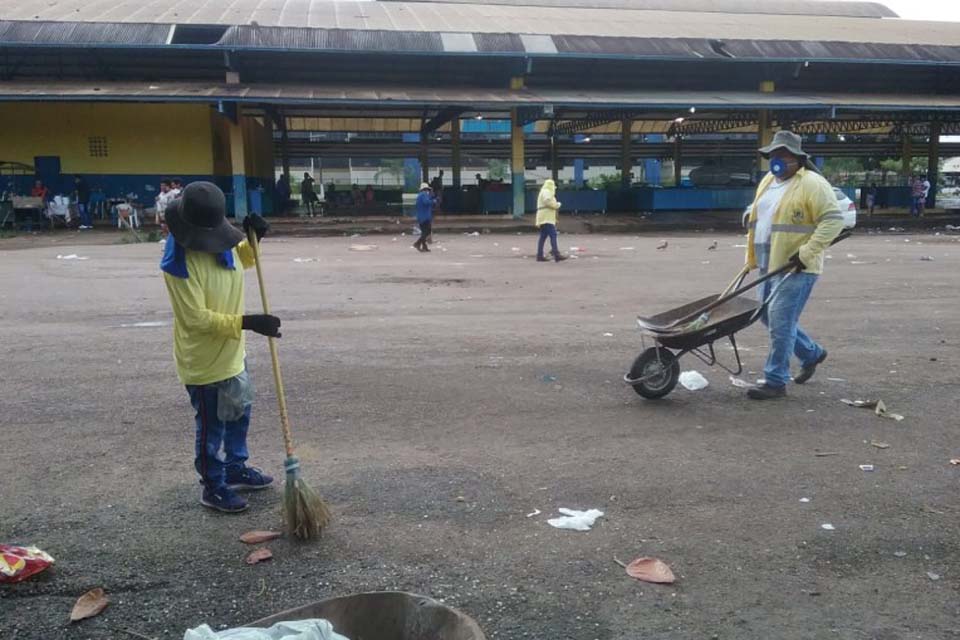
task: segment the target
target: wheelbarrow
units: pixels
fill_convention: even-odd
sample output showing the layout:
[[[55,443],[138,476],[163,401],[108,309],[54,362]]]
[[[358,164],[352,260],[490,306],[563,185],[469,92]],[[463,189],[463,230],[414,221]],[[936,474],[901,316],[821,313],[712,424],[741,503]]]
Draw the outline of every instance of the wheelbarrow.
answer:
[[[637,320],[644,349],[635,360],[630,370],[624,377],[624,382],[632,387],[636,393],[647,399],[658,399],[666,396],[675,388],[680,376],[679,358],[691,353],[708,366],[718,366],[734,376],[742,374],[743,367],[735,335],[759,319],[782,285],[797,269],[799,261],[795,260],[744,285],[748,271],[745,266],[722,293],[705,297],[689,304],[649,317],[638,316]],[[713,343],[724,339],[730,340],[736,365],[735,369],[719,362]],[[763,299],[745,298],[744,294],[765,282],[781,275],[785,275]],[[850,236],[850,232],[844,232],[834,239],[833,245]],[[654,343],[647,348],[647,339]]]
[[[332,624],[336,632],[352,640],[485,640],[485,636],[473,619],[461,612],[427,597],[403,592],[370,592],[329,599],[285,611],[249,624],[250,627],[266,628],[279,622],[315,618],[326,619]]]

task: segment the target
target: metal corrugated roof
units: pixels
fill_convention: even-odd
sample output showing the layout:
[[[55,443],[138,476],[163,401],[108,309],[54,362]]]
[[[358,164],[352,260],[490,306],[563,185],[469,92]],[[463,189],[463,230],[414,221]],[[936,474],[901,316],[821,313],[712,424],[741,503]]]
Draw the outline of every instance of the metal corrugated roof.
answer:
[[[761,108],[790,109],[815,109],[837,107],[853,109],[960,110],[960,95],[822,94],[793,94],[789,93],[595,90],[587,91],[511,89],[455,88],[342,87],[302,85],[245,85],[186,83],[147,83],[0,82],[0,99],[33,100],[75,100],[108,99],[112,100],[227,101],[262,103],[355,105],[372,107],[466,105],[477,109],[532,105],[548,105],[578,108],[690,108],[754,109]]]
[[[164,45],[172,27],[162,24],[104,23],[50,22],[32,21],[34,22],[0,22],[0,42],[5,43],[32,44],[61,44],[66,42],[92,44],[129,45]]]
[[[635,38],[680,38],[891,43],[960,46],[960,24],[857,17],[831,17],[826,21],[823,15],[780,15],[617,8],[593,8],[546,6],[519,6],[488,3],[339,1],[321,0],[236,0],[228,4],[220,0],[148,0],[119,2],[103,0],[48,0],[39,7],[36,0],[0,0],[0,16],[8,20],[44,20],[64,22],[123,22],[134,23],[250,25],[391,31],[545,34]]]
[[[764,3],[759,0],[484,0],[485,4],[524,6],[574,7],[599,9],[611,8],[642,10],[751,14],[796,15],[810,15],[840,17],[897,18],[897,14],[886,6],[878,2],[833,1],[829,0],[808,0],[774,3]],[[417,0],[421,2],[439,2],[455,4],[473,4],[477,0]],[[399,0],[379,0],[384,1],[403,1]]]

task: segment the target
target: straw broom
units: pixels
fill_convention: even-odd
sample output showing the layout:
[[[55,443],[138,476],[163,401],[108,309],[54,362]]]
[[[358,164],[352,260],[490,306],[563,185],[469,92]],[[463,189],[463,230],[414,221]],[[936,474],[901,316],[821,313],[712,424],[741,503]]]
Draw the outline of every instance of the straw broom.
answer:
[[[296,537],[302,540],[310,540],[321,535],[323,529],[331,522],[331,515],[328,507],[323,499],[300,475],[300,463],[295,455],[280,368],[277,344],[275,338],[269,336],[268,341],[278,402],[286,456],[284,465],[286,477],[284,489],[283,516],[288,529]],[[258,242],[253,228],[248,231],[248,241],[254,250],[256,269],[261,299],[264,313],[269,315],[270,311],[266,292]]]

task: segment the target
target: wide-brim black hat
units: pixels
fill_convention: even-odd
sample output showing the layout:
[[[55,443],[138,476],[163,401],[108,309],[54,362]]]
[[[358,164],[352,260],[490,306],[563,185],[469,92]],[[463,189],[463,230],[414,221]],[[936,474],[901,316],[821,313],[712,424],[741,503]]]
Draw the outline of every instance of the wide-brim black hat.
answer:
[[[226,199],[222,191],[214,184],[202,181],[189,183],[183,190],[179,198],[172,201],[165,210],[165,220],[176,242],[190,250],[212,253],[220,253],[231,249],[245,239],[244,233],[232,225],[226,218]]]

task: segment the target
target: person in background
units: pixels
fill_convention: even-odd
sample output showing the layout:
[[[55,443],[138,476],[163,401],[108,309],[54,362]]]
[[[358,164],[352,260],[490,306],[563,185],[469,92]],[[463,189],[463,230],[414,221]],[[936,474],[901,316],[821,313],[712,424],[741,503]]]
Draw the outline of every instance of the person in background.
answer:
[[[277,181],[275,186],[279,207],[279,211],[281,215],[285,214],[289,206],[291,191],[288,177],[285,173],[281,173]]]
[[[873,215],[877,202],[878,188],[875,182],[870,185],[867,191],[866,204],[869,216]]]
[[[317,198],[314,188],[315,180],[308,172],[305,172],[300,187],[301,199],[303,204],[306,209],[306,214],[310,217],[314,217],[315,213],[315,205]]]
[[[37,198],[41,198],[45,204],[50,198],[49,189],[43,184],[42,180],[37,179],[30,191],[31,197]]]
[[[359,209],[363,204],[363,195],[361,190],[358,184],[354,183],[352,187],[352,202],[354,207]]]
[[[928,206],[929,198],[929,193],[931,188],[931,184],[927,176],[923,176],[921,181],[922,185],[922,199],[920,205],[920,210],[922,215],[924,209]]]
[[[432,232],[432,224],[434,208],[436,205],[436,201],[432,193],[430,186],[426,183],[421,183],[420,188],[415,207],[417,219],[420,230],[420,235],[417,241],[412,246],[422,252],[430,252],[428,245],[428,239]]]
[[[558,218],[557,214],[562,204],[556,198],[556,185],[552,179],[546,179],[538,195],[537,206],[536,225],[539,229],[539,236],[537,254],[537,262],[548,262],[543,253],[545,242],[549,237],[551,244],[551,252],[556,262],[567,260],[566,256],[562,256],[558,248],[557,229]]]
[[[909,184],[911,192],[911,203],[910,214],[915,217],[919,217],[922,213],[923,183],[917,175],[911,177]]]
[[[160,266],[174,314],[174,356],[178,377],[185,386],[195,413],[195,466],[203,486],[200,503],[207,508],[228,513],[238,513],[248,508],[247,501],[236,491],[264,489],[272,484],[273,478],[248,464],[247,436],[251,417],[253,391],[247,374],[244,329],[279,339],[281,322],[277,316],[262,314],[244,315],[244,270],[255,265],[254,248],[247,242],[245,233],[234,227],[226,218],[226,198],[215,184],[199,181],[186,186],[181,196],[168,204],[165,215],[171,234],[166,243]],[[255,214],[244,217],[243,227],[262,239],[270,227],[263,218]]]
[[[183,186],[181,178],[171,178],[170,182],[171,184],[171,188],[172,198],[179,198],[183,190]]]
[[[77,209],[80,219],[80,224],[79,229],[84,230],[93,229],[93,225],[92,216],[89,207],[91,193],[90,188],[86,181],[83,177],[76,175],[74,180],[75,188],[74,194],[76,201]]]
[[[487,180],[483,179],[481,174],[477,173],[475,176],[477,183],[478,188],[481,192],[485,190],[487,185]]]
[[[164,214],[167,206],[175,197],[172,192],[172,183],[170,179],[165,178],[160,181],[158,194],[155,201],[155,223],[159,226],[163,226]]]
[[[801,372],[792,380],[799,385],[807,382],[827,357],[827,350],[817,343],[798,326],[800,316],[823,268],[825,250],[843,230],[843,217],[831,185],[817,170],[801,147],[802,137],[788,130],[776,132],[771,144],[757,150],[770,161],[770,171],[758,186],[750,214],[746,256],[746,269],[760,268],[761,276],[789,265],[794,268],[763,283],[761,295],[765,301],[775,291],[760,319],[769,328],[770,344],[763,384],[747,391],[749,399],[766,400],[786,397],[786,384],[790,381],[790,356],[800,360]]]
[[[372,209],[375,202],[375,193],[372,185],[367,185],[366,189],[364,193],[364,199],[365,205],[368,209]]]

